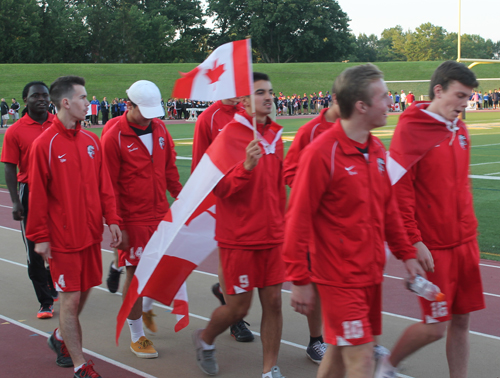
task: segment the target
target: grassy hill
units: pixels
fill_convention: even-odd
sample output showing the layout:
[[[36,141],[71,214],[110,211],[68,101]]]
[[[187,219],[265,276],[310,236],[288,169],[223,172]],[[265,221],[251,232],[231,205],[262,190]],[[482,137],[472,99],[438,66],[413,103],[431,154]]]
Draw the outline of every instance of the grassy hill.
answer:
[[[158,85],[165,99],[170,96],[175,81],[179,76],[178,71],[187,72],[193,69],[197,64],[1,64],[0,69],[0,97],[6,97],[8,104],[13,96],[22,102],[21,94],[25,84],[33,80],[41,80],[49,84],[59,76],[68,75],[77,75],[85,77],[89,96],[96,95],[100,100],[105,95],[109,99],[126,96],[125,90],[135,81],[142,79],[151,80]],[[253,64],[254,71],[260,71],[269,74],[276,92],[281,91],[285,94],[301,94],[330,90],[336,76],[345,69],[358,63],[289,63],[287,64]],[[415,80],[428,80],[440,62],[387,62],[375,64],[384,72],[386,81]],[[388,83],[390,91],[411,90],[418,96],[428,93],[428,83]],[[500,78],[500,64],[478,65],[472,69],[479,78]],[[479,89],[483,91],[500,87],[500,81],[482,81]]]

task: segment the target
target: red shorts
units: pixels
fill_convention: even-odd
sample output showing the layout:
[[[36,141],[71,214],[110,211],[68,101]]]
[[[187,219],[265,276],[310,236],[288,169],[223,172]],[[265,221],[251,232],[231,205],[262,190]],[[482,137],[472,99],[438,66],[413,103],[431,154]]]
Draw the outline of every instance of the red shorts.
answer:
[[[482,283],[479,266],[480,253],[477,241],[474,240],[451,249],[437,250],[431,250],[434,261],[435,269],[434,273],[427,273],[427,278],[440,288],[441,292],[445,293],[445,301],[441,302],[431,302],[419,297],[424,323],[431,323],[442,322],[450,320],[452,314],[465,314],[485,308]]]
[[[227,294],[238,294],[251,291],[254,287],[262,288],[279,284],[285,282],[285,265],[281,256],[282,244],[277,247],[268,249],[256,250],[229,249],[223,248],[219,248],[219,257],[221,262]]]
[[[145,225],[147,226],[137,225],[126,225],[124,229],[127,232],[129,240],[129,250],[118,250],[119,256],[119,266],[137,266],[140,260],[142,254],[145,248],[151,237],[156,230],[158,226]]]
[[[102,284],[102,261],[101,248],[100,243],[91,246],[81,251],[75,252],[59,252],[51,251],[52,258],[48,260],[54,285],[57,291],[66,292],[75,292],[77,291],[84,292],[95,286]]]
[[[343,288],[317,284],[319,294],[321,302],[322,313],[324,325],[324,332],[325,342],[332,345],[344,346],[365,344],[373,341],[373,335],[380,335],[382,328],[382,298],[381,285],[377,285],[361,288]]]

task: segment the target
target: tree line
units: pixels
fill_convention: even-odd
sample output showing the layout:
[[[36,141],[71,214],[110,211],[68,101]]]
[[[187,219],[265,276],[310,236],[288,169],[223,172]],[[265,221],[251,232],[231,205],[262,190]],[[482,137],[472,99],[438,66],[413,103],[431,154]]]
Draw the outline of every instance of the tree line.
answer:
[[[360,34],[357,38],[349,31],[349,17],[334,0],[208,0],[204,3],[199,0],[3,0],[0,3],[0,33],[2,37],[0,63],[172,63],[201,62],[216,47],[226,42],[251,37],[255,61],[264,63],[352,61],[433,60],[456,59],[456,33],[448,33],[443,28],[425,23],[414,31],[404,32],[400,25],[383,31],[381,38]],[[500,43],[484,39],[477,35],[464,35],[462,39],[463,57],[487,58],[498,57]]]
[[[380,40],[376,35],[361,34],[357,37],[351,36],[351,53],[349,57],[349,61],[360,62],[391,61],[429,61],[452,60],[457,59],[458,34],[453,32],[448,32],[443,28],[429,23],[425,23],[413,30],[404,31],[400,25],[386,29],[382,32]],[[486,40],[478,35],[461,34],[461,57],[479,59],[499,59],[500,51],[500,41],[494,42],[490,39]]]

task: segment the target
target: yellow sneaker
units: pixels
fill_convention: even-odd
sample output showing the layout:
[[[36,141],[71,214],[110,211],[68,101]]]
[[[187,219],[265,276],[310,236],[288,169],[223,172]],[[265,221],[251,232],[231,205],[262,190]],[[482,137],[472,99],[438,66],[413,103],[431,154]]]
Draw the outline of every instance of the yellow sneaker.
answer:
[[[157,331],[157,326],[153,318],[157,315],[153,313],[153,310],[149,310],[148,312],[144,312],[142,313],[143,321],[144,328],[147,333],[154,335]]]
[[[154,358],[158,357],[158,354],[153,345],[153,343],[144,336],[143,336],[136,342],[131,342],[130,348],[131,350],[137,357],[142,358]]]

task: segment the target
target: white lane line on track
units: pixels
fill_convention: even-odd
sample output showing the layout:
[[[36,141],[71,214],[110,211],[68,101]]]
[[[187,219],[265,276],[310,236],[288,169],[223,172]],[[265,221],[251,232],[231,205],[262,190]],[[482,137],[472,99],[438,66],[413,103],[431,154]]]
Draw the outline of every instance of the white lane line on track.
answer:
[[[0,205],[0,207],[2,207],[12,209],[13,207],[12,206]]]
[[[129,366],[117,361],[111,359],[98,353],[89,350],[83,347],[83,352],[92,356],[100,359],[108,363],[145,378],[156,378],[155,376],[148,374]],[[19,322],[8,317],[0,315],[0,319],[2,319],[17,326],[18,326],[35,333],[46,338],[50,337],[50,334],[46,333],[35,328]]]
[[[384,315],[405,319],[417,322],[422,321],[419,319],[413,318],[402,315],[387,312],[383,312]],[[281,340],[282,343],[288,345],[296,347],[300,349],[307,349],[307,347],[303,345],[298,344],[285,340]],[[473,331],[470,331],[471,334],[488,337],[500,341],[500,337],[495,336],[493,335],[485,334]],[[0,258],[0,262],[1,261],[9,263],[26,268],[28,267],[24,264],[19,263],[6,259]],[[197,314],[189,313],[189,316],[195,318],[202,320],[209,321],[210,319],[206,317]],[[156,302],[153,302],[155,306],[171,311],[173,308]],[[217,277],[216,274],[200,271],[194,270],[193,272],[210,276]],[[399,280],[403,280],[403,278],[389,275],[384,275],[385,277]],[[102,291],[109,292],[107,289],[99,286],[94,287],[94,288]],[[496,297],[500,297],[500,295],[488,293],[486,292],[482,294]],[[291,291],[283,289],[282,288],[282,292],[286,293],[291,294]],[[260,333],[252,331],[253,334],[260,337]],[[109,253],[113,253],[112,251],[104,249],[101,250]],[[121,293],[117,292],[116,295],[122,295]]]

